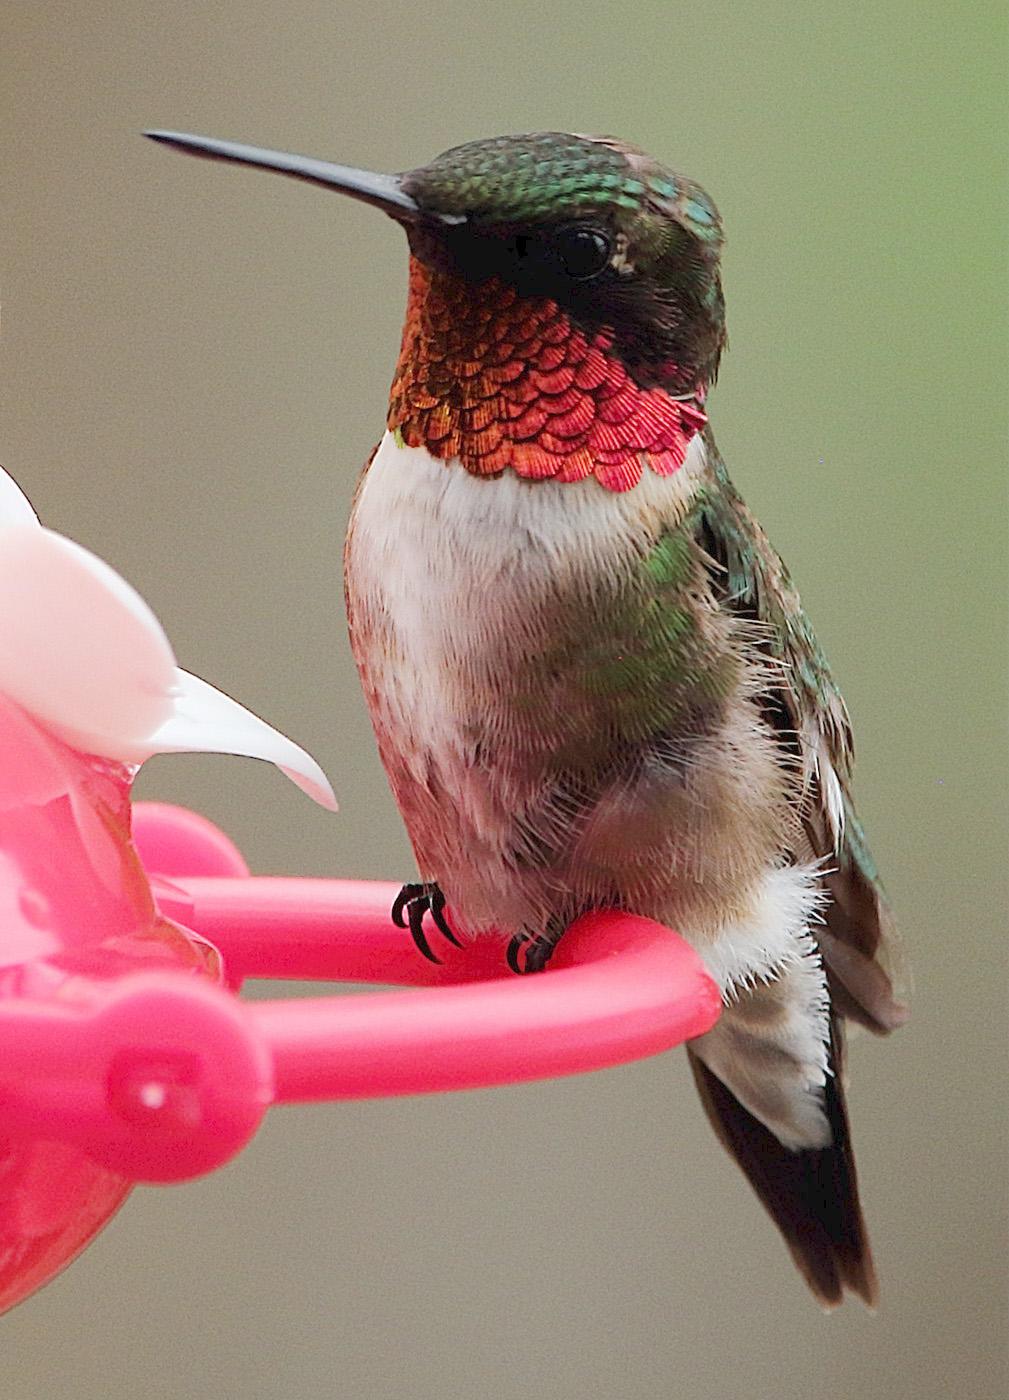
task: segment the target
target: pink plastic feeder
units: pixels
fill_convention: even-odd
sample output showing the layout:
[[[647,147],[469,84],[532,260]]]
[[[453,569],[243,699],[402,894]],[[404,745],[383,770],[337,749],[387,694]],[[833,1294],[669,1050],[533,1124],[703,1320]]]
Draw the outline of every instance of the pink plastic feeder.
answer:
[[[389,916],[397,885],[349,881],[253,877],[227,836],[193,813],[152,803],[130,808],[130,785],[141,761],[157,749],[205,748],[269,758],[322,804],[335,807],[327,781],[309,756],[211,686],[177,669],[168,641],[145,603],[100,560],[41,527],[16,485],[0,471],[0,1045],[0,1310],[23,1299],[70,1261],[104,1224],[137,1181],[168,1182],[194,1177],[226,1163],[252,1138],[270,1104],[466,1089],[586,1071],[657,1053],[709,1029],[719,1015],[720,995],[697,955],[674,933],[650,921],[612,912],[587,915],[570,928],[545,975],[516,978],[506,969],[503,939],[444,949],[441,966],[425,961]],[[241,1002],[236,991],[248,976],[361,981],[423,989],[296,1001]]]
[[[26,912],[7,927],[33,958],[7,967],[0,1002],[0,1032],[5,1048],[0,1077],[6,1140],[0,1220],[0,1308],[17,1302],[62,1268],[105,1223],[134,1183],[184,1180],[224,1164],[252,1138],[270,1104],[473,1088],[581,1072],[660,1052],[709,1029],[718,1016],[720,994],[686,942],[652,921],[615,913],[588,914],[569,930],[547,975],[516,979],[505,967],[502,942],[486,941],[459,950],[447,944],[441,967],[426,962],[388,915],[397,887],[392,884],[250,876],[228,839],[195,813],[142,803],[134,811],[136,842],[153,876],[154,903],[124,826],[115,833],[124,879],[117,890],[100,883],[81,856],[81,833],[52,813],[62,859],[47,865],[50,918],[43,920],[39,881],[5,886],[6,904]],[[423,992],[382,992],[366,997],[244,1003],[215,979],[218,949],[231,986],[248,976],[378,981],[426,988]],[[8,879],[17,854],[5,829]],[[37,828],[19,849],[36,851]]]
[[[719,1011],[720,995],[696,953],[679,937],[650,920],[610,911],[586,915],[569,929],[545,976],[517,978],[505,967],[504,939],[440,948],[441,965],[424,960],[388,913],[399,886],[377,882],[256,877],[224,870],[234,855],[222,852],[222,875],[185,876],[181,838],[191,835],[194,862],[206,866],[206,821],[178,808],[142,803],[136,810],[136,840],[157,887],[159,841],[168,838],[175,860],[169,873],[173,884],[157,902],[220,949],[229,981],[252,976],[390,983],[430,989],[423,994],[396,992],[241,1004],[251,1043],[261,1047],[272,1067],[272,1103],[282,1103],[397,1095],[481,1087],[581,1072],[655,1054],[710,1029]]]
[[[13,1304],[45,1282],[81,1249],[123,1201],[137,1175],[97,1147],[105,1120],[132,1111],[110,1047],[119,1034],[113,1002],[124,982],[144,977],[213,990],[219,960],[212,950],[160,915],[130,837],[129,773],[120,765],[76,753],[36,724],[21,708],[0,694],[0,1044],[0,1289],[0,1308]],[[100,1006],[113,1020],[102,1023]]]

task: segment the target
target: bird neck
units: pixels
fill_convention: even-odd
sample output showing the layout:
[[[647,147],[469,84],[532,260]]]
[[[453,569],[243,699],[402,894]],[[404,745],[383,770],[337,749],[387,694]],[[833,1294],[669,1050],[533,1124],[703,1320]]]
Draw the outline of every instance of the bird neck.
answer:
[[[409,297],[400,355],[391,392],[388,425],[407,446],[424,447],[438,459],[456,459],[471,474],[490,478],[510,469],[523,478],[574,482],[593,474],[609,491],[625,491],[638,484],[645,469],[666,477],[681,467],[690,442],[707,421],[701,406],[706,385],[687,398],[676,398],[661,387],[642,387],[633,379],[613,349],[612,336],[604,329],[589,333],[576,326],[554,300],[523,298],[496,278],[474,285],[450,269],[429,266],[411,255]]]

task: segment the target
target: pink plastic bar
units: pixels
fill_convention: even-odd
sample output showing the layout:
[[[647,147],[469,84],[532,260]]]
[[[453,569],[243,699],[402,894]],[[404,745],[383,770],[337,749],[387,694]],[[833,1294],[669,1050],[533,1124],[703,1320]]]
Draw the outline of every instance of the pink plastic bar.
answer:
[[[169,971],[139,973],[91,985],[87,999],[79,1005],[15,998],[0,1000],[0,1038],[4,1046],[0,1075],[4,1135],[8,1142],[58,1140],[82,1151],[90,1160],[130,1181],[170,1182],[204,1174],[231,1159],[254,1136],[273,1097],[273,1068],[268,1042],[249,1024],[247,1009],[230,994],[198,977]]]
[[[693,950],[663,927],[626,914],[591,914],[569,929],[565,959],[548,975],[521,981],[512,977],[412,993],[386,993],[343,1000],[338,1019],[331,997],[303,1003],[296,1019],[285,1002],[261,1003],[253,1007],[254,1020],[273,1050],[276,1101],[361,1097],[375,1094],[403,1094],[473,1088],[584,1072],[656,1054],[710,1029],[720,1010],[717,988],[696,964]]]
[[[462,982],[462,965],[444,970],[449,986],[367,996],[242,1003],[224,989],[178,971],[144,972],[93,985],[80,1006],[19,997],[0,1001],[0,1087],[5,1133],[14,1138],[61,1139],[131,1181],[183,1180],[221,1166],[249,1142],[270,1104],[385,1096],[473,1088],[582,1072],[661,1052],[710,1028],[719,1014],[718,992],[688,945],[660,925],[628,915],[593,913],[568,931],[555,970],[539,976]],[[245,908],[262,908],[262,896],[299,882],[248,880]],[[386,888],[378,885],[374,903],[376,943],[387,936]],[[345,963],[337,950],[325,958],[326,975],[361,969],[359,953]],[[340,934],[340,881],[333,882],[329,935]],[[355,924],[360,937],[369,927],[359,906]],[[386,967],[371,965],[369,978],[388,974]],[[483,949],[470,973],[488,965]],[[196,908],[207,886],[198,882]],[[324,962],[312,949],[316,969]]]
[[[325,979],[425,987],[424,994],[376,993],[368,997],[248,1003],[247,1013],[273,1054],[275,1102],[378,1096],[481,1087],[597,1069],[660,1052],[711,1029],[721,1007],[718,990],[695,951],[668,929],[650,920],[610,911],[585,915],[566,932],[545,976],[517,977],[506,968],[503,939],[486,938],[459,949],[438,937],[439,965],[420,956],[408,932],[393,925],[389,911],[400,886],[390,883],[249,876],[239,853],[204,819],[176,808],[141,803],[135,810],[134,835],[149,870],[169,875],[172,887],[157,890],[159,908],[205,938],[223,954],[228,981],[237,987],[247,977]]]
[[[161,917],[175,920],[219,949],[232,987],[248,976],[346,980],[409,985],[417,990],[373,993],[367,996],[246,1002],[202,976],[169,967],[88,980],[77,999],[53,1000],[33,994],[0,998],[0,1089],[5,1131],[16,1140],[59,1139],[126,1180],[173,1181],[204,1173],[228,1161],[251,1139],[269,1105],[474,1088],[582,1072],[658,1053],[710,1029],[720,1010],[719,992],[692,948],[671,931],[647,919],[611,912],[588,914],[569,928],[546,974],[518,978],[505,968],[504,940],[486,939],[461,949],[438,940],[439,966],[422,959],[407,932],[391,924],[396,884],[248,876],[236,848],[205,819],[178,809],[142,804],[135,809],[134,838],[149,871]]]
[[[439,942],[440,967],[420,957],[407,932],[393,925],[388,912],[399,886],[381,883],[253,877],[220,880],[207,877],[172,881],[188,905],[189,926],[220,949],[230,976],[303,977],[424,986],[425,992],[248,1003],[246,1010],[273,1055],[276,1102],[393,1095],[481,1087],[592,1070],[661,1052],[709,1029],[718,1015],[719,994],[696,953],[678,935],[650,920],[608,911],[585,916],[568,930],[546,975],[516,978],[505,966],[504,940],[483,940],[460,949]]]

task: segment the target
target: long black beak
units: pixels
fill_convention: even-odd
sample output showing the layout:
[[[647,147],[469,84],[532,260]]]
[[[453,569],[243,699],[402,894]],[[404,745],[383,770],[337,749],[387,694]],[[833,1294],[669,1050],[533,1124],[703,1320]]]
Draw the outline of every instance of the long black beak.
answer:
[[[151,130],[143,134],[156,141],[204,157],[263,167],[338,191],[379,208],[399,222],[453,225],[465,222],[464,216],[445,215],[423,210],[404,190],[399,176],[370,172],[319,160],[238,143],[171,131]]]

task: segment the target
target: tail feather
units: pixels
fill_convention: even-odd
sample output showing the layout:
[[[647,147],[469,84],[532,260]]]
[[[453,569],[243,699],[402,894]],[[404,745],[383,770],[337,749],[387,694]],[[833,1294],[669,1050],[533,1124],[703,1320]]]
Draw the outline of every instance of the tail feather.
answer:
[[[829,1311],[843,1302],[846,1290],[858,1295],[872,1308],[877,1302],[878,1287],[870,1246],[858,1196],[857,1179],[840,1076],[840,1032],[835,1024],[832,1042],[834,1073],[826,1080],[824,1105],[833,1138],[830,1147],[790,1150],[738,1102],[729,1089],[688,1047],[690,1063],[704,1109],[721,1142],[742,1169],[783,1236],[797,1266],[820,1304]]]

